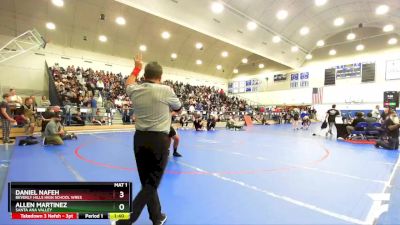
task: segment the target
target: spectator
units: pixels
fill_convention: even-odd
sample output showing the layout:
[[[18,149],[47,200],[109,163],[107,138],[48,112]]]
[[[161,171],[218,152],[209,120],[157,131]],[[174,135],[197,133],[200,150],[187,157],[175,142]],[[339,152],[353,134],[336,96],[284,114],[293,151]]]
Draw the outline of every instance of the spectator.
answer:
[[[398,150],[399,144],[399,130],[400,126],[399,119],[396,114],[395,111],[389,110],[387,112],[387,117],[384,123],[385,131],[385,133],[388,139],[386,140],[378,140],[375,146],[376,148],[380,148],[381,147],[388,150]]]
[[[300,119],[299,112],[297,111],[292,112],[294,113],[292,120],[293,120],[292,122],[293,130],[299,130],[299,117]]]
[[[350,136],[351,135],[353,131],[357,130],[356,125],[357,127],[357,124],[361,122],[365,122],[367,121],[363,118],[363,114],[360,112],[359,112],[356,114],[356,118],[352,121],[351,125],[347,126],[346,127],[347,132]]]
[[[30,96],[30,97],[32,100],[33,110],[36,111],[38,105],[36,99],[37,98],[33,95]]]
[[[28,136],[29,139],[37,139],[33,135],[35,127],[35,113],[34,109],[33,100],[32,98],[27,98],[25,99],[25,103],[23,106],[23,114],[22,116],[25,121],[25,132]]]
[[[12,105],[15,107],[13,108],[18,108],[22,106],[23,102],[21,97],[17,95],[16,90],[14,89],[10,89],[10,105]]]
[[[369,123],[370,124],[376,123],[377,122],[379,118],[373,117],[373,113],[369,112],[371,113],[368,113],[366,119],[365,117],[365,122]],[[379,114],[378,112],[378,116],[380,116]]]
[[[208,131],[213,130],[215,130],[216,122],[215,118],[213,118],[215,117],[211,115],[209,119],[207,121],[207,129]]]
[[[389,108],[385,108],[381,115],[381,120],[383,124],[386,120],[390,112],[390,109]]]
[[[99,90],[99,91],[101,94],[104,88],[105,87],[102,79],[100,79],[98,80],[96,85],[98,90]]]
[[[180,123],[182,128],[184,128],[186,126],[187,128],[188,124],[188,118],[186,114],[182,114],[180,118]]]
[[[42,96],[41,106],[45,107],[49,107],[51,105],[50,100],[47,99],[46,96]]]
[[[64,143],[61,137],[62,136],[64,135],[64,130],[60,129],[60,125],[57,120],[59,120],[59,116],[55,113],[50,114],[51,118],[47,125],[46,126],[44,133],[44,136],[43,141],[44,145],[52,144],[55,145],[60,145],[64,144]]]
[[[80,126],[84,126],[85,125],[85,121],[83,117],[82,119],[82,115],[80,111],[79,111],[75,114],[73,114],[71,119],[72,124]]]
[[[103,116],[100,115],[100,109],[97,109],[96,114],[93,118],[92,121],[93,124],[97,125],[101,125],[106,124],[106,122],[107,118]]]
[[[45,112],[41,114],[42,123],[41,128],[42,135],[44,135],[44,132],[47,125],[50,121],[52,118],[53,113],[54,115],[54,111],[53,107],[48,107]]]
[[[200,117],[196,117],[198,118],[195,118],[193,123],[196,131],[200,131],[204,130],[202,122],[202,118]]]
[[[379,120],[380,116],[380,112],[379,107],[380,109],[379,105],[376,105],[375,109],[372,110],[371,115],[372,113],[372,118],[376,118],[374,119]]]
[[[11,95],[7,93],[3,95],[3,100],[0,104],[0,119],[2,126],[2,135],[3,143],[5,144],[9,143],[13,143],[10,139],[10,137],[11,123],[15,123],[16,121],[11,117],[11,113],[10,109],[9,102],[11,102]]]

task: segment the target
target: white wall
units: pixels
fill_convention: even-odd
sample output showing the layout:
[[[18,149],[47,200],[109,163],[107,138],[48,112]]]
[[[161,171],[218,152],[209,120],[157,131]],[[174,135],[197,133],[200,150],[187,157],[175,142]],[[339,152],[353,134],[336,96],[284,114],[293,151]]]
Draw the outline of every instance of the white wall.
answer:
[[[48,90],[48,85],[44,85],[47,83],[47,79],[44,73],[45,69],[44,60],[43,56],[39,56],[34,54],[33,52],[29,52],[11,59],[0,64],[0,93],[6,92],[10,88],[20,89],[19,93],[23,95],[29,95],[31,94],[40,95],[44,93]],[[4,36],[0,35],[0,45],[1,47],[9,41],[12,37]]]
[[[312,87],[324,87],[324,77],[325,69],[335,66],[340,65],[359,62],[376,62],[376,69],[375,82],[367,83],[362,83],[360,78],[355,78],[336,80],[336,85],[332,86],[325,86],[323,90],[323,103],[329,105],[336,102],[341,107],[351,109],[356,107],[367,109],[372,106],[378,104],[382,105],[384,91],[400,91],[400,80],[385,80],[386,61],[393,59],[400,59],[400,48],[392,48],[394,49],[378,52],[355,55],[348,57],[338,57],[331,60],[319,61],[313,61],[304,66],[293,71],[310,73],[310,84],[308,88],[300,88],[290,89],[290,77],[288,81],[276,83],[273,82],[273,74],[277,74],[282,72],[286,73],[291,71],[269,72],[261,71],[258,75],[248,76],[242,74],[232,79],[233,81],[244,80],[251,78],[257,78],[264,82],[263,89],[265,91],[254,93],[247,93],[239,94],[239,96],[267,105],[296,104],[312,104]],[[344,102],[350,102],[352,101],[360,102],[363,104],[347,104]],[[268,86],[266,86],[265,77],[269,77]]]
[[[25,95],[33,94],[38,95],[44,94],[48,91],[47,80],[45,74],[45,67],[44,62],[47,61],[49,66],[53,65],[57,62],[62,66],[66,66],[70,65],[79,66],[86,68],[90,67],[96,70],[102,70],[129,75],[133,68],[133,59],[129,59],[101,54],[93,52],[59,46],[51,44],[48,44],[46,48],[21,55],[0,64],[0,93],[11,87],[16,88],[18,93]],[[225,89],[227,88],[227,79],[192,72],[174,68],[164,67],[163,79],[167,79],[180,81],[194,85],[202,85],[213,86]],[[8,42],[13,37],[3,36],[0,35],[0,46]],[[38,55],[34,52],[43,54],[45,55]],[[70,58],[64,60],[62,57]],[[113,65],[108,67],[106,64]],[[91,61],[92,63],[84,62]]]

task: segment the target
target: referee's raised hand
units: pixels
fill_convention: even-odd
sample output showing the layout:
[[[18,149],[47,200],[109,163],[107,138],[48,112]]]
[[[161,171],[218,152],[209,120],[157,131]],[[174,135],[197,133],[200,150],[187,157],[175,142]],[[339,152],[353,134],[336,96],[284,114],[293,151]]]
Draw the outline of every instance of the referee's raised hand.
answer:
[[[143,65],[142,56],[141,52],[140,54],[139,52],[135,57],[134,59],[135,63],[135,68],[137,68],[141,70]]]

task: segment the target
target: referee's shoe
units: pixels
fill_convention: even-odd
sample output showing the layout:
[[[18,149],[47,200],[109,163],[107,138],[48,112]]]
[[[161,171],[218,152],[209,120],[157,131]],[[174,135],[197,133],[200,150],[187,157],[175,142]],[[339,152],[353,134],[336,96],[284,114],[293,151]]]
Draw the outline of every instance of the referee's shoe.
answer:
[[[167,218],[166,214],[162,213],[161,216],[161,218],[157,221],[153,222],[153,225],[164,225],[167,219]],[[114,223],[111,224],[113,225],[130,225],[133,223],[129,220],[119,220]]]
[[[165,224],[165,223],[167,219],[167,218],[166,214],[161,214],[161,217],[159,221],[153,222],[153,225],[161,225]]]

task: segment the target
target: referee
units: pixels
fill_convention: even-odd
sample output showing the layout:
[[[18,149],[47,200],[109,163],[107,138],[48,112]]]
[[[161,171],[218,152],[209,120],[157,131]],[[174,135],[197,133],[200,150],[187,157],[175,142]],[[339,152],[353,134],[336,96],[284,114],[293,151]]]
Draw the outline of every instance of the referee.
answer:
[[[126,91],[132,102],[135,108],[136,122],[136,131],[134,137],[134,151],[139,175],[142,187],[140,191],[132,203],[132,212],[130,220],[121,220],[117,221],[117,225],[129,225],[136,221],[146,205],[153,225],[161,225],[165,223],[167,216],[161,212],[161,207],[157,191],[168,160],[170,139],[169,136],[171,122],[170,109],[178,113],[181,109],[181,103],[170,86],[161,85],[162,67],[156,62],[151,62],[146,65],[144,75],[145,81],[141,84],[136,83],[137,77],[142,67],[142,57],[140,54],[135,57],[135,68],[126,81],[127,86]]]

